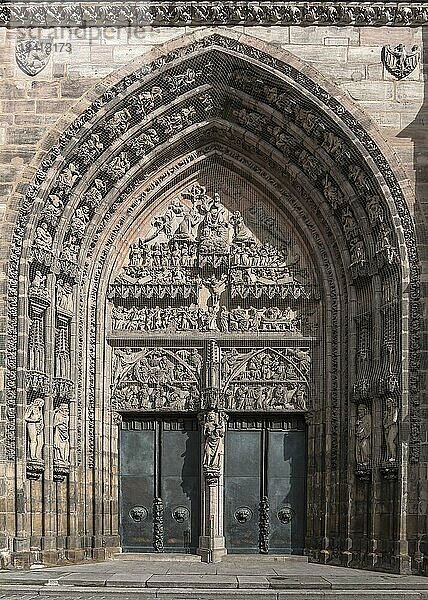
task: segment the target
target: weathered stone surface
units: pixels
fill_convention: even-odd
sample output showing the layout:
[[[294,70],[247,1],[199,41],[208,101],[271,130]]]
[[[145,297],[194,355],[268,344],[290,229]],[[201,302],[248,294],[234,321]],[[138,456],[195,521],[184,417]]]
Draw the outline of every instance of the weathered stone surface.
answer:
[[[147,233],[152,217],[162,213],[158,198],[164,198],[163,209],[181,191],[181,180],[194,182],[192,161],[211,193],[218,189],[236,210],[252,207],[256,230],[271,218],[256,211],[257,206],[278,206],[292,216],[305,237],[306,253],[316,254],[324,286],[332,272],[336,283],[331,285],[326,316],[340,326],[340,340],[331,325],[313,385],[327,386],[314,395],[314,402],[326,402],[322,419],[317,404],[308,427],[308,497],[312,506],[307,526],[307,547],[312,548],[314,558],[339,561],[336,547],[349,548],[349,558],[357,562],[367,539],[374,545],[389,540],[377,559],[398,551],[391,522],[400,517],[391,513],[396,467],[384,464],[383,402],[387,387],[373,394],[364,395],[364,366],[358,366],[359,356],[376,357],[376,373],[388,373],[383,342],[388,329],[386,299],[397,296],[396,290],[386,290],[389,267],[398,281],[401,276],[393,249],[403,249],[401,259],[405,266],[405,255],[415,256],[415,247],[404,253],[407,213],[398,214],[395,206],[407,206],[415,215],[422,260],[428,258],[422,242],[426,237],[425,156],[428,153],[423,134],[425,64],[399,83],[382,68],[382,45],[422,45],[422,28],[240,25],[216,28],[215,34],[237,38],[244,31],[255,38],[240,39],[252,49],[236,69],[243,77],[251,73],[251,84],[229,97],[227,90],[233,84],[227,63],[240,49],[223,47],[223,74],[211,84],[204,78],[211,68],[201,47],[188,64],[184,55],[175,59],[173,75],[182,77],[167,83],[167,64],[160,77],[155,69],[146,81],[141,73],[140,114],[128,97],[129,80],[117,96],[110,90],[84,124],[82,121],[64,142],[43,187],[35,189],[21,209],[22,198],[11,196],[13,186],[45,176],[41,166],[61,132],[88,107],[90,100],[71,108],[90,89],[92,99],[164,52],[176,52],[182,44],[194,44],[202,33],[186,27],[127,27],[92,31],[94,38],[90,44],[88,30],[66,31],[72,52],[53,51],[47,67],[33,79],[18,69],[13,56],[16,31],[0,29],[6,58],[1,92],[0,143],[8,149],[1,154],[1,193],[6,200],[0,206],[10,225],[2,231],[1,259],[23,252],[18,261],[6,266],[9,319],[2,328],[0,361],[14,366],[17,356],[20,372],[8,374],[1,426],[7,422],[5,451],[19,462],[16,473],[11,460],[3,473],[2,528],[8,532],[1,549],[23,549],[14,557],[15,566],[40,560],[40,547],[48,561],[62,560],[64,553],[89,558],[106,558],[118,547],[118,473],[116,426],[110,424],[111,351],[99,324],[107,319],[106,332],[111,325],[105,308],[109,265],[121,265],[139,228]],[[395,196],[385,186],[385,174],[380,173],[357,125],[344,126],[332,100],[328,107],[320,90],[324,88],[372,133],[403,188],[416,187],[417,201],[407,192],[405,197]],[[391,254],[384,238],[384,271],[376,260],[353,280],[345,267],[352,251],[356,264],[361,259],[360,228],[373,258],[378,255],[382,217],[367,213],[367,202],[375,187],[387,207],[388,243],[393,239]],[[424,520],[413,518],[424,499],[412,484],[422,472],[426,477],[426,443],[421,448],[422,465],[402,464],[403,484],[408,486],[410,552],[414,552],[416,536],[422,535]],[[375,467],[355,469],[356,403],[367,403],[372,409],[376,425],[364,426],[371,439]],[[43,462],[27,460],[32,416],[23,417],[35,394],[44,394],[46,417]],[[31,349],[34,366],[40,366],[49,383],[56,379],[62,395],[53,403],[38,368],[27,375],[29,339],[48,340],[42,357],[40,348]],[[307,88],[298,106],[315,114],[298,113],[286,103],[296,88],[304,85],[304,72],[319,86],[315,105]],[[60,270],[73,267],[56,261],[70,239],[70,232],[78,237],[79,266],[75,275]],[[340,322],[339,314],[355,314],[362,320],[373,310],[376,334],[367,348],[357,345],[365,339],[364,325]],[[415,339],[415,316],[408,313],[406,302],[400,308],[403,318],[392,335],[400,335],[400,344]],[[328,494],[328,505],[339,515],[341,538],[321,530],[325,509],[318,502]],[[400,425],[400,435],[426,440],[424,417]],[[150,137],[139,148],[139,164],[131,147],[150,123],[163,138],[157,146]],[[294,83],[289,71],[277,76],[271,55],[291,64],[302,77]],[[140,348],[141,333],[126,331],[113,342],[122,349],[130,338],[130,348]],[[363,535],[369,497],[364,490],[373,490],[373,507],[381,512],[370,521],[374,530]],[[280,89],[282,79],[291,84],[281,104],[273,105],[274,92],[264,97],[268,85]],[[61,272],[73,292],[65,291],[60,310],[56,309],[57,281]],[[61,361],[71,345],[71,358],[59,363],[55,330],[68,324],[62,338]],[[31,332],[39,305],[46,308],[45,328]],[[356,214],[347,215],[335,185],[343,185],[343,198],[351,198]],[[135,172],[142,174],[135,187],[149,195],[138,199],[134,190],[124,188]],[[218,482],[217,468],[206,469],[207,497],[215,498],[210,477]],[[72,585],[111,585],[110,574]],[[352,168],[361,149],[361,166],[370,175],[370,194],[364,176]],[[334,138],[324,139],[324,132],[342,136],[346,152],[334,149]],[[342,355],[362,374],[359,380],[341,364]],[[57,414],[59,398],[67,398],[69,415]],[[91,187],[89,217],[79,212]],[[298,141],[299,153],[286,146],[291,131]],[[60,220],[51,199],[67,206]],[[19,281],[19,305],[22,309],[11,321]],[[87,532],[79,515],[93,515]],[[22,217],[12,242],[13,225],[19,210]],[[258,567],[241,577],[264,577]],[[327,201],[323,176],[332,175]],[[208,92],[216,100],[202,105],[201,96]],[[348,515],[347,490],[356,498]],[[163,93],[151,96],[152,83],[159,84]],[[381,126],[384,145],[370,119]],[[61,172],[72,161],[78,171]],[[23,520],[16,531],[16,506]],[[348,457],[349,463],[333,464],[337,457]],[[340,392],[335,401],[330,376]],[[121,588],[126,583],[126,573],[116,579]],[[122,107],[133,117],[115,116]],[[93,190],[94,177],[106,186]],[[36,231],[42,221],[48,219],[47,229]],[[255,72],[261,51],[268,52]],[[106,75],[98,93],[93,88]],[[92,132],[99,136],[84,146]],[[420,327],[426,345],[426,325]],[[246,333],[238,343],[248,345]],[[426,363],[420,377],[426,382]],[[349,473],[347,481],[336,469]],[[197,569],[193,577],[203,585]],[[31,171],[22,170],[33,159]],[[7,314],[4,296],[1,314]],[[407,568],[404,561],[392,568]],[[348,299],[348,286],[352,287],[352,300]],[[153,203],[143,216],[143,206]],[[35,280],[36,264],[42,267]],[[427,265],[421,265],[426,281]],[[27,230],[27,207],[31,214]],[[50,264],[51,248],[56,260]],[[222,105],[218,107],[217,96],[222,96]],[[329,516],[325,527],[333,527]],[[315,232],[323,226],[321,238]],[[223,337],[212,329],[210,335]]]

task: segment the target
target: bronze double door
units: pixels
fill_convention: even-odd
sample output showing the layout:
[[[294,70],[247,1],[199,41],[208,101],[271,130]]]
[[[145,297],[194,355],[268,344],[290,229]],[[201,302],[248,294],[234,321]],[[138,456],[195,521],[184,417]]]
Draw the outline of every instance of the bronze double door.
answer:
[[[226,548],[229,553],[302,553],[304,546],[305,516],[305,431],[303,418],[254,417],[230,415],[225,441],[224,484],[224,528]],[[125,418],[121,423],[120,440],[120,490],[122,546],[124,551],[145,552],[196,552],[200,535],[201,481],[201,445],[199,425],[196,417]]]
[[[197,420],[192,418],[130,418],[122,421],[120,435],[120,493],[122,546],[124,551],[145,552],[164,552],[195,553],[199,543],[200,513],[200,434]]]

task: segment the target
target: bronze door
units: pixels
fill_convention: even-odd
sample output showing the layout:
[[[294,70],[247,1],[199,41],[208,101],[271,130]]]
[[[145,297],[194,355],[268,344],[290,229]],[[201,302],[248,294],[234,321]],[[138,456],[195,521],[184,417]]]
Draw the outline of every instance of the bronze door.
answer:
[[[121,423],[120,448],[120,489],[122,546],[124,551],[145,552],[195,552],[198,545],[200,513],[199,509],[200,497],[200,440],[197,419],[187,418],[131,418]]]
[[[229,553],[268,553],[301,554],[304,548],[305,516],[305,505],[306,447],[304,421],[296,417],[284,418],[265,418],[231,417],[228,426],[225,448],[225,528],[226,546]]]

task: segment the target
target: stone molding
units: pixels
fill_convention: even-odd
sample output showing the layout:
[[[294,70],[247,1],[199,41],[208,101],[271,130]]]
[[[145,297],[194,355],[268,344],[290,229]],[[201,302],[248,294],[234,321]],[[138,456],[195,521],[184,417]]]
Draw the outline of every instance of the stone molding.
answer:
[[[268,2],[264,4],[257,2],[208,2],[204,3],[194,2],[88,2],[17,3],[7,2],[0,7],[0,26],[16,27],[129,26],[169,26],[236,25],[255,26],[260,25],[307,26],[311,25],[328,26],[391,26],[395,27],[422,26],[428,24],[428,6],[421,2],[398,3],[394,2],[332,2],[327,5],[323,2]]]

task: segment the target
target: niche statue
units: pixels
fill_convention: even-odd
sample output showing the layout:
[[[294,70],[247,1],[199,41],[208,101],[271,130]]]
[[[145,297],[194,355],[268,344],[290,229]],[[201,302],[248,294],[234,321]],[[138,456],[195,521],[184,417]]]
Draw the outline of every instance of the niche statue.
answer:
[[[44,400],[41,398],[36,398],[27,408],[24,416],[27,426],[27,432],[29,447],[29,459],[32,461],[37,461],[39,462],[43,460],[42,456],[44,443],[44,425],[43,412]]]
[[[371,446],[371,431],[372,427],[371,420],[371,416],[367,406],[361,403],[358,407],[356,427],[356,461],[358,465],[369,466]]]
[[[385,408],[383,416],[383,426],[386,449],[386,460],[389,462],[395,462],[397,457],[397,446],[398,424],[398,409],[395,400],[391,397],[386,397]]]
[[[220,472],[220,461],[224,446],[225,420],[225,416],[222,414],[214,411],[210,411],[206,414],[204,426],[204,455],[203,466],[206,473]]]

